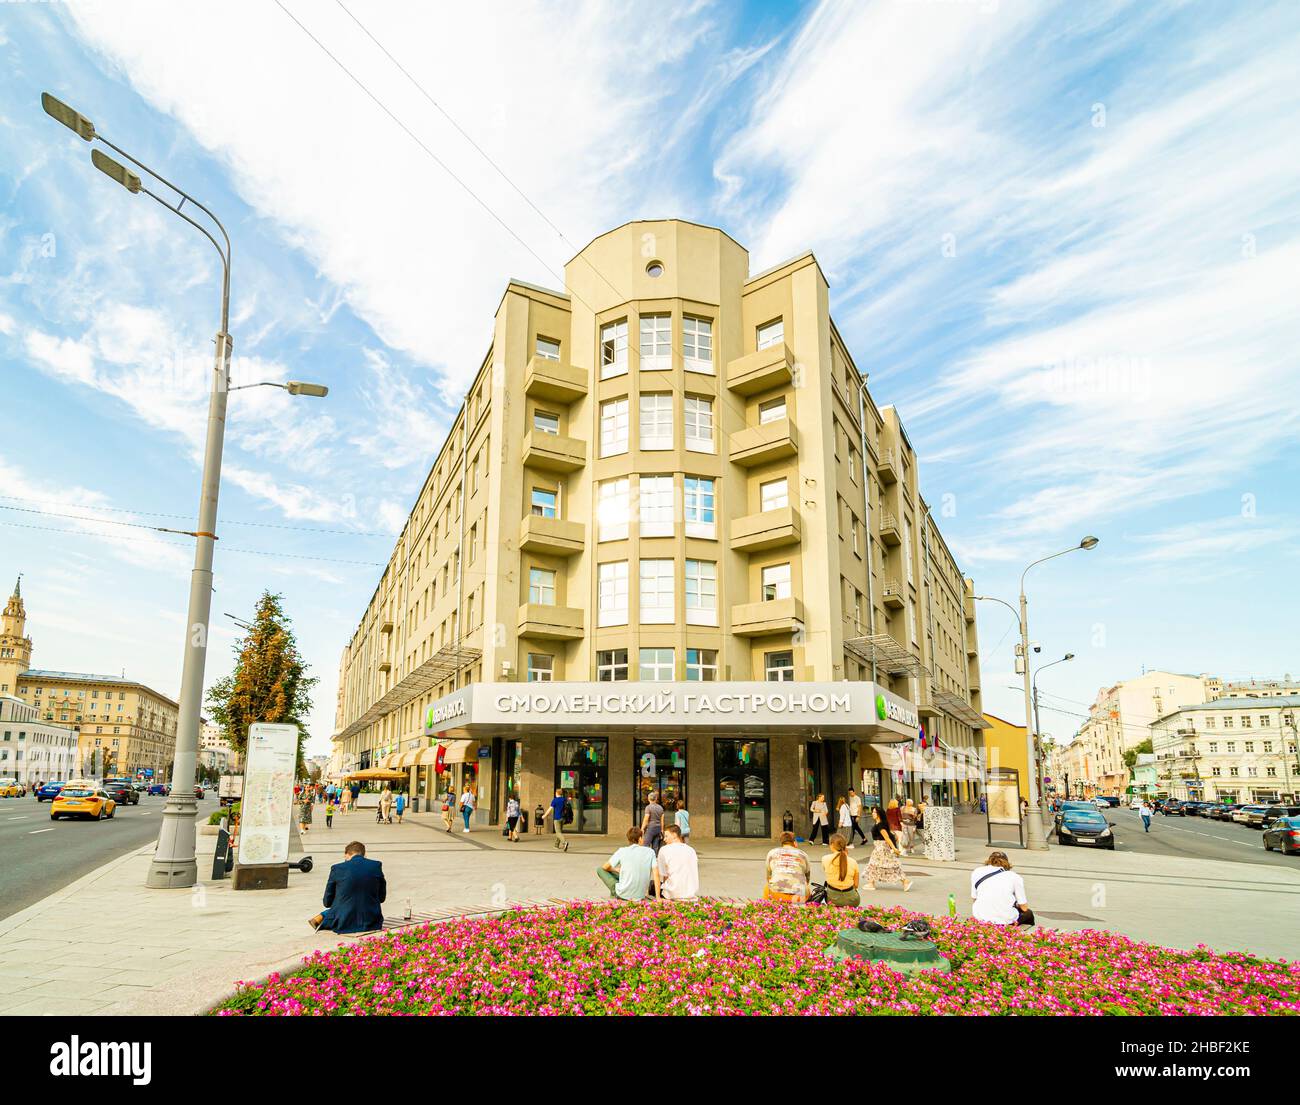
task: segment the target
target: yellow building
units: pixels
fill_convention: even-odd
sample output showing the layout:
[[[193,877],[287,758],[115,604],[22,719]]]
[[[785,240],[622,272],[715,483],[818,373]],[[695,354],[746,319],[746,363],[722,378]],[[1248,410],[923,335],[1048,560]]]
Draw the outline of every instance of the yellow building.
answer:
[[[978,791],[979,677],[971,592],[918,491],[916,458],[895,410],[876,406],[829,314],[829,287],[812,253],[751,276],[745,249],[718,229],[671,220],[631,223],[600,236],[567,265],[564,293],[511,280],[497,311],[493,340],[356,631],[341,654],[333,774],[386,762],[409,767],[416,797],[433,794],[437,737],[453,783],[467,779],[479,794],[479,820],[496,821],[509,792],[531,810],[561,787],[575,800],[577,831],[615,831],[637,818],[650,789],[687,801],[697,835],[770,836],[788,810],[802,829],[810,796],[859,788],[876,800],[905,789],[972,803]],[[898,755],[922,726],[936,739],[925,756]]]
[[[1027,762],[1027,733],[1025,725],[1016,725],[986,711],[983,716],[989,726],[983,733],[986,765],[989,770],[1011,769],[1016,771],[1021,795],[1027,798],[1029,793]]]
[[[178,708],[177,703],[137,681],[115,676],[31,669],[32,639],[25,634],[26,614],[19,581],[6,605],[0,627],[0,695],[10,694],[36,708],[38,719],[70,727],[78,734],[77,771],[96,777],[111,774],[138,775],[165,781],[174,754]]]

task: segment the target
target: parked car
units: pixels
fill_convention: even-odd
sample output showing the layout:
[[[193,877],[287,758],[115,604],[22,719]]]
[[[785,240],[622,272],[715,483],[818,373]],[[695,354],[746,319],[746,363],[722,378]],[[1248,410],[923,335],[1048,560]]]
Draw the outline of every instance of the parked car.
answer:
[[[1173,799],[1165,801],[1160,807],[1160,812],[1167,816],[1184,816],[1183,808],[1184,804],[1181,800]]]
[[[1107,806],[1113,808],[1117,808],[1121,806],[1121,800],[1119,796],[1111,795],[1102,795],[1098,800]]]
[[[1214,803],[1199,801],[1193,801],[1184,804],[1184,816],[1206,816],[1209,809]]]
[[[1062,812],[1057,828],[1058,841],[1062,844],[1082,844],[1114,850],[1114,836],[1110,824],[1100,812],[1094,809],[1067,809]]]
[[[1241,817],[1240,822],[1250,828],[1263,829],[1263,818],[1269,806],[1261,804],[1245,806],[1239,813]]]
[[[1213,820],[1226,821],[1231,820],[1233,813],[1242,807],[1239,803],[1224,803],[1216,806],[1209,811],[1209,815]]]
[[[1080,810],[1096,812],[1096,808],[1092,800],[1074,800],[1063,802],[1054,815],[1054,832],[1059,829],[1064,813],[1073,810]]]
[[[26,791],[25,785],[19,782],[16,778],[11,777],[9,778],[0,778],[0,797],[21,797],[25,795]]]
[[[100,820],[113,817],[116,809],[116,803],[106,790],[95,786],[84,780],[71,780],[53,801],[50,816],[52,820],[58,820],[64,817],[79,817]]]
[[[1263,843],[1266,851],[1272,851],[1275,847],[1285,855],[1300,854],[1300,816],[1286,816],[1277,818],[1263,831]]]
[[[107,792],[113,799],[116,805],[139,804],[139,795],[129,781],[118,778],[109,778],[104,781],[101,788]]]
[[[60,781],[51,781],[45,783],[35,791],[34,796],[38,802],[48,801],[52,801],[57,798],[61,790],[66,784]]]
[[[1288,818],[1300,816],[1300,805],[1292,805],[1276,804],[1268,807],[1263,814],[1261,827],[1267,829],[1278,819],[1284,817]]]

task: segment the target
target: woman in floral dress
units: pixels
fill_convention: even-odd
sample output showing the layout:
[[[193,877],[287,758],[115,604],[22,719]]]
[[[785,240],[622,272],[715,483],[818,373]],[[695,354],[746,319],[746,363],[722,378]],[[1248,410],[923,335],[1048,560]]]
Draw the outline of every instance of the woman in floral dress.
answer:
[[[873,806],[871,812],[872,823],[871,832],[873,849],[865,871],[865,881],[869,890],[874,890],[878,882],[901,882],[904,892],[910,890],[912,883],[905,875],[901,866],[898,842],[880,806]]]

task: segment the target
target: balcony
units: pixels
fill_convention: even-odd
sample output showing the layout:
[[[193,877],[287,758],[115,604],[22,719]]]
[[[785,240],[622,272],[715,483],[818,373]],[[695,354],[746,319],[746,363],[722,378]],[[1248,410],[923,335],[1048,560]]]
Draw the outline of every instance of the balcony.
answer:
[[[381,634],[391,634],[394,628],[394,624],[392,620],[386,617],[380,624],[380,630]]]
[[[792,382],[794,362],[792,354],[784,342],[731,361],[727,367],[727,386],[733,391],[743,395],[749,395],[779,387]]]
[[[587,373],[562,362],[535,356],[526,365],[524,381],[525,394],[536,399],[544,399],[565,404],[569,404],[588,395]]]
[[[527,638],[561,640],[580,639],[584,634],[584,612],[579,609],[530,603],[524,603],[518,609],[518,636]]]
[[[881,451],[877,470],[877,474],[882,484],[892,484],[897,482],[899,463],[895,449],[889,448]]]
[[[392,668],[391,662],[386,659],[379,662],[378,666],[378,670],[385,673],[390,672]]]
[[[787,506],[737,518],[731,522],[731,548],[737,551],[752,552],[768,550],[799,543],[801,539],[801,525],[799,513],[792,507]]]
[[[882,601],[887,608],[898,610],[902,609],[906,603],[906,595],[904,587],[897,580],[886,580],[882,586]]]
[[[976,620],[974,595],[967,593],[964,598],[963,607],[964,617],[967,624],[974,624]]]
[[[576,439],[547,433],[535,429],[528,432],[524,440],[523,465],[539,469],[562,472],[572,472],[585,466],[587,455],[587,443]]]
[[[520,529],[519,550],[547,556],[568,557],[582,552],[585,542],[585,528],[582,523],[556,518],[548,518],[530,514],[523,519]]]
[[[901,545],[901,532],[897,520],[891,512],[880,512],[880,536],[882,543],[893,546]]]
[[[796,455],[798,451],[798,439],[796,429],[787,417],[756,426],[746,428],[731,435],[729,456],[732,462],[745,467],[752,467]]]
[[[738,636],[751,637],[791,633],[803,627],[803,612],[801,600],[793,597],[733,606],[731,610],[731,632]]]

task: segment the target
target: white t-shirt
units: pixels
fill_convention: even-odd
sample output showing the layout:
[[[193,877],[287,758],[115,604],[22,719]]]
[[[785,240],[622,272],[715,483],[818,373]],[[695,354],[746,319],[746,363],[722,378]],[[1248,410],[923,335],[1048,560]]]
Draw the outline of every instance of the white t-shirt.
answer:
[[[855,794],[849,798],[848,803],[850,813],[853,818],[860,816],[862,809],[861,797]]]
[[[839,807],[839,814],[838,823],[841,828],[850,828],[852,823],[852,816],[849,805],[847,803]]]
[[[1018,873],[990,865],[984,865],[975,869],[971,876],[972,914],[975,919],[1002,925],[1014,924],[1020,918],[1016,904],[1027,905],[1027,896],[1023,879]],[[976,884],[987,875],[993,875],[986,880],[976,889]]]
[[[664,899],[684,899],[697,897],[699,892],[698,860],[696,850],[684,843],[672,843],[661,846],[658,856],[658,864],[661,877],[661,887]]]

